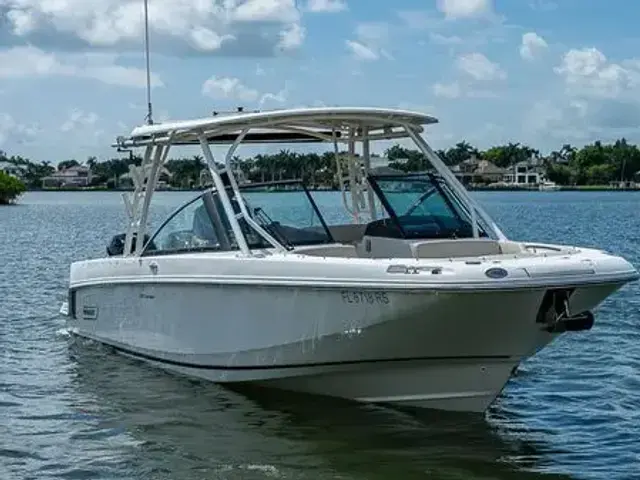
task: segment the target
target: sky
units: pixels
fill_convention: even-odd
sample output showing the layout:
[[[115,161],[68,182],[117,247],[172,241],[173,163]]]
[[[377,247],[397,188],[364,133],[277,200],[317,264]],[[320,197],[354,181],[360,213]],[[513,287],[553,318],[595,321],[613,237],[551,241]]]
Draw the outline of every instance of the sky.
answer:
[[[445,148],[463,140],[483,149],[503,142],[524,142],[546,153],[567,143],[580,145],[597,140],[609,141],[622,137],[640,143],[640,35],[640,2],[624,0],[149,0],[152,96],[155,122],[210,116],[213,110],[282,108],[308,106],[376,106],[416,110],[436,116],[440,123],[428,127],[424,137],[436,148]],[[143,14],[143,0],[0,0],[0,150],[40,161],[85,160],[89,155],[104,159],[118,155],[111,146],[116,137],[145,122],[146,108]]]

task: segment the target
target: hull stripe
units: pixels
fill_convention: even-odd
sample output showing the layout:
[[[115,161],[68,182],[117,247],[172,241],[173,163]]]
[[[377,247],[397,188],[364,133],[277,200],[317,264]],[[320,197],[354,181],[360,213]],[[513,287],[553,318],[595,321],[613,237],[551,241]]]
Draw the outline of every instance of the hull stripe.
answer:
[[[490,361],[513,360],[513,356],[507,355],[461,356],[432,356],[401,358],[364,359],[360,360],[319,362],[307,363],[298,363],[271,365],[208,365],[163,358],[153,355],[136,351],[129,348],[114,345],[101,340],[74,332],[72,335],[87,338],[103,344],[111,348],[115,351],[145,360],[156,362],[179,367],[189,368],[203,370],[209,370],[238,371],[292,369],[301,368],[326,367],[336,366],[366,364],[383,363],[396,363],[418,361],[430,361],[439,362],[448,361],[483,360]]]

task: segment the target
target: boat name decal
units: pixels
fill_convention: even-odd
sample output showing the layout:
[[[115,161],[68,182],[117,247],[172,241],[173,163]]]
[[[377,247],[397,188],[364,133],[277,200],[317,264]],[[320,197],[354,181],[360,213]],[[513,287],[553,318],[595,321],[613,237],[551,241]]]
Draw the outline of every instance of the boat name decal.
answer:
[[[369,291],[347,290],[343,290],[341,293],[343,303],[354,304],[389,304],[390,302],[387,292],[381,291]]]
[[[98,315],[98,308],[95,306],[88,306],[84,305],[82,311],[82,316],[83,320],[96,320]]]

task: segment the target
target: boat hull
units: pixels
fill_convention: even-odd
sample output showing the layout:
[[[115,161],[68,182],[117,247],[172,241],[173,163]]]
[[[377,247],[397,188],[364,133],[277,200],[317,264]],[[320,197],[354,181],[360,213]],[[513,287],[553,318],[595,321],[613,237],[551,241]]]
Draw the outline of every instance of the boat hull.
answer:
[[[253,383],[269,387],[342,397],[359,401],[477,412],[484,411],[500,392],[519,363],[552,341],[558,334],[548,332],[536,320],[546,288],[525,288],[475,292],[445,291],[414,287],[394,290],[308,287],[136,282],[131,283],[87,285],[74,289],[69,327],[73,333],[112,346],[117,351],[174,372],[218,382]],[[577,287],[570,300],[571,307],[575,312],[590,310],[626,282],[612,282]]]

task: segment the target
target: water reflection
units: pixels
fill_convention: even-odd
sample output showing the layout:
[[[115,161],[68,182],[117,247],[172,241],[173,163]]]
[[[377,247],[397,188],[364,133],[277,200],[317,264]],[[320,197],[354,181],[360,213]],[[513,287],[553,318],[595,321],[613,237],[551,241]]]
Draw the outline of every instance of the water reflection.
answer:
[[[111,353],[96,344],[76,341],[68,348],[76,368],[73,382],[82,401],[77,407],[86,425],[84,432],[75,435],[74,440],[95,440],[104,450],[104,457],[117,459],[118,471],[124,468],[142,478],[191,480],[200,479],[306,478],[375,479],[401,478],[474,479],[497,478],[536,478],[541,475],[523,470],[534,466],[542,445],[520,441],[505,441],[483,418],[476,415],[418,411],[400,411],[335,399],[246,387],[230,389],[171,375]]]

